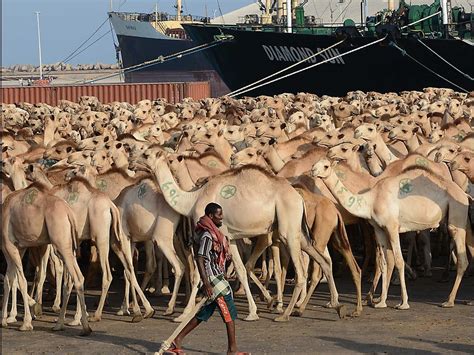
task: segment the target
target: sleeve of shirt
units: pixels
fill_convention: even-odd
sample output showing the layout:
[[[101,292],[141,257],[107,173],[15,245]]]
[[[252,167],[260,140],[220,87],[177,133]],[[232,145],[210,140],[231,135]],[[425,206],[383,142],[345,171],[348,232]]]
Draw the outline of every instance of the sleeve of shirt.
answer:
[[[198,251],[197,255],[205,258],[210,261],[210,253],[212,245],[212,238],[208,232],[205,232],[201,237]]]

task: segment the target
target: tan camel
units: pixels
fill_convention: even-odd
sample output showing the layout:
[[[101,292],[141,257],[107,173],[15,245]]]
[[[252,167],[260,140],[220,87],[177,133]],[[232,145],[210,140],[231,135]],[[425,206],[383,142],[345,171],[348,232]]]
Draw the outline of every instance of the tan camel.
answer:
[[[386,307],[387,295],[392,266],[387,267],[387,249],[392,249],[394,256],[394,261],[399,273],[402,296],[402,302],[395,308],[402,309],[409,309],[404,272],[404,261],[401,252],[399,236],[399,232],[417,231],[438,227],[445,216],[447,216],[449,233],[455,242],[458,257],[457,272],[456,280],[447,302],[443,303],[443,307],[453,307],[455,297],[467,264],[466,247],[465,243],[468,206],[468,199],[466,195],[456,184],[447,181],[420,167],[409,168],[396,177],[390,177],[380,180],[365,193],[354,194],[348,190],[335,173],[329,160],[323,159],[315,164],[312,171],[313,175],[322,178],[324,182],[346,209],[355,215],[368,220],[374,227],[379,248],[384,253],[380,254],[382,261],[382,293],[380,301],[374,307],[379,308]]]
[[[14,192],[8,196],[3,207],[2,224],[2,250],[7,260],[8,266],[4,281],[4,293],[2,309],[2,326],[6,327],[7,307],[10,290],[13,282],[17,277],[24,304],[24,318],[20,331],[33,330],[31,313],[28,307],[32,305],[28,298],[27,283],[23,270],[20,254],[20,249],[51,243],[61,255],[73,280],[82,313],[81,322],[83,328],[82,335],[88,335],[91,331],[87,320],[83,286],[83,277],[78,265],[74,254],[77,247],[78,239],[74,214],[66,202],[48,192],[48,189],[40,184],[36,183],[25,189]],[[55,330],[63,330],[67,305],[71,289],[66,287],[63,296],[63,303]]]
[[[112,201],[104,194],[94,188],[84,179],[77,177],[70,180],[67,184],[54,186],[50,183],[45,174],[40,168],[34,165],[29,165],[31,176],[35,181],[39,181],[49,187],[52,194],[66,201],[70,206],[75,215],[79,241],[90,239],[96,245],[102,270],[102,288],[99,304],[94,316],[90,321],[100,321],[108,290],[112,280],[112,276],[108,257],[110,245],[123,264],[127,278],[130,278],[132,285],[137,291],[146,311],[145,318],[151,317],[155,312],[138,285],[133,266],[130,246],[123,234],[119,211]],[[134,301],[134,322],[142,319],[141,312],[135,298]],[[110,239],[110,230],[113,230],[114,238]],[[76,314],[74,325],[78,321],[79,313]]]
[[[174,237],[180,222],[180,215],[171,208],[165,200],[155,181],[149,177],[145,177],[132,186],[128,186],[123,190],[115,201],[120,211],[124,233],[133,242],[141,242],[154,241],[166,258],[171,264],[175,272],[175,277],[173,293],[168,305],[165,315],[173,314],[179,289],[185,270],[185,266],[178,256],[173,243]],[[153,260],[147,257],[147,269],[141,287],[145,287],[153,274],[156,265],[150,264]],[[125,296],[121,311],[125,313],[128,312],[128,287],[126,284]]]
[[[471,182],[474,182],[474,154],[473,152],[465,151],[467,152],[462,152],[457,155],[456,156],[452,161],[451,166],[452,170],[454,171],[458,170],[464,172],[468,177]]]
[[[273,177],[257,168],[247,167],[211,178],[207,184],[200,188],[189,192],[183,191],[176,183],[164,157],[161,152],[153,153],[145,152],[143,156],[143,163],[152,169],[159,183],[166,200],[175,211],[185,216],[189,216],[196,222],[203,213],[206,205],[210,202],[215,202],[220,204],[225,212],[224,223],[228,229],[233,260],[238,277],[244,286],[249,304],[250,313],[246,320],[257,320],[256,306],[251,294],[247,278],[247,272],[240,257],[236,243],[236,239],[268,235],[272,232],[274,224],[277,223],[279,239],[288,249],[296,271],[296,282],[292,298],[283,315],[276,318],[277,321],[287,321],[303,288],[303,271],[300,259],[300,252],[301,248],[320,263],[324,273],[328,279],[331,291],[331,303],[338,307],[337,292],[328,262],[324,256],[314,249],[302,235],[303,209],[303,200],[286,180]],[[195,272],[193,280],[193,288],[189,303],[185,310],[186,314],[194,305],[199,275]],[[258,251],[252,254],[258,259],[271,242],[271,238],[266,238],[267,242],[260,246]],[[263,287],[255,276],[254,282]],[[237,211],[245,211],[245,213],[234,213]],[[268,189],[261,189],[264,185]]]

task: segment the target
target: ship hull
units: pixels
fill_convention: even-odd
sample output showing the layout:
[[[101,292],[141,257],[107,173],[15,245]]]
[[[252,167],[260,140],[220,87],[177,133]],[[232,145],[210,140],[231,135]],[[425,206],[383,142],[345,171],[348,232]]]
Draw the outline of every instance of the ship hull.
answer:
[[[149,22],[128,21],[121,19],[116,13],[110,13],[109,16],[117,37],[123,68],[128,68],[148,61],[178,53],[199,45],[191,40],[176,39],[164,35],[156,31]],[[145,67],[138,70],[125,71],[125,81],[133,83],[140,82],[178,82],[201,81],[210,81],[212,96],[221,96],[229,91],[204,54],[204,50],[195,53],[171,60]]]
[[[318,56],[309,63],[303,63],[281,75],[309,66],[327,59],[332,61],[245,93],[245,95],[271,95],[287,92],[295,93],[302,92],[341,96],[352,90],[387,92],[409,90],[421,90],[427,87],[448,87],[459,91],[463,88],[468,91],[474,90],[474,82],[438,58],[414,39],[401,38],[396,44],[425,66],[448,79],[452,84],[432,73],[386,42],[371,46],[337,59],[332,59],[338,55],[376,40],[376,38],[358,37],[349,39],[323,56]],[[220,76],[231,90],[236,90],[296,63],[304,57],[328,47],[339,41],[335,36],[248,31],[215,26],[184,25],[185,30],[196,43],[207,43],[213,41],[215,35],[231,35],[234,39],[209,49],[205,54]],[[436,39],[437,40],[422,39],[425,44],[461,71],[474,78],[474,46],[460,40]]]

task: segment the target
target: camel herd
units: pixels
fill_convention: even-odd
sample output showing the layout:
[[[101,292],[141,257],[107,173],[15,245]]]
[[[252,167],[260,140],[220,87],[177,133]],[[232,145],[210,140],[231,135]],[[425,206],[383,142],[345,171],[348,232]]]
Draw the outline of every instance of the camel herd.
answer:
[[[291,314],[301,315],[324,274],[331,292],[328,307],[335,308],[341,318],[347,312],[339,300],[333,269],[334,252],[340,252],[356,287],[356,307],[351,316],[361,315],[363,307],[361,280],[375,258],[372,286],[364,302],[376,308],[385,308],[390,282],[400,282],[402,297],[397,309],[409,309],[405,274],[431,276],[431,239],[445,238],[451,240],[452,252],[447,245],[446,253],[456,266],[456,279],[443,307],[453,307],[460,284],[474,251],[469,209],[474,190],[471,185],[474,174],[474,133],[470,127],[474,114],[474,92],[466,94],[447,89],[428,88],[421,92],[382,93],[354,91],[341,98],[304,93],[240,98],[221,97],[196,101],[188,98],[175,105],[162,100],[143,100],[134,105],[124,102],[100,103],[96,97],[83,96],[78,103],[63,100],[56,108],[45,104],[2,104],[2,267],[4,288],[2,310],[2,327],[17,321],[17,289],[22,295],[25,315],[20,330],[32,330],[32,316],[40,316],[45,279],[57,290],[52,311],[59,312],[56,331],[64,328],[67,305],[73,286],[78,300],[73,325],[82,325],[84,335],[91,332],[89,321],[100,321],[113,274],[109,259],[110,247],[124,269],[124,299],[118,315],[130,314],[131,306],[135,323],[156,313],[144,291],[165,291],[169,286],[163,283],[169,266],[175,280],[165,315],[173,315],[181,283],[186,290],[187,305],[176,321],[180,321],[195,308],[199,278],[192,256],[193,225],[209,202],[216,202],[224,208],[224,234],[229,238],[232,261],[229,273],[235,273],[248,300],[249,312],[245,320],[258,320],[257,307],[250,288],[249,277],[270,307],[275,307],[276,321],[288,321]],[[88,239],[92,245],[87,279],[101,269],[101,295],[95,314],[89,317],[84,300],[84,277],[77,261],[81,243]],[[365,248],[362,270],[352,251],[353,235],[345,230],[349,224],[357,227]],[[287,272],[291,265],[296,279],[289,304],[283,309],[283,298]],[[145,258],[145,273],[140,286],[136,275],[137,257]],[[23,267],[25,261],[36,269],[30,291]],[[400,233],[410,242],[406,263],[402,251]],[[422,270],[415,271],[411,261],[414,248]],[[268,291],[271,278],[277,284],[275,297]],[[374,296],[381,280],[381,295]],[[391,275],[396,267],[398,281]]]

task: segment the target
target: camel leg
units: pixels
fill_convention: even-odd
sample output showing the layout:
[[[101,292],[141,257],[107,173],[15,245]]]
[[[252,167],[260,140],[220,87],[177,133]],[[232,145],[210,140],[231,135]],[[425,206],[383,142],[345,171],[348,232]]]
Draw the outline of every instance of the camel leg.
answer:
[[[231,239],[230,242],[230,251],[232,255],[232,259],[235,265],[235,269],[238,277],[240,281],[243,285],[246,293],[249,306],[249,315],[243,320],[250,321],[258,320],[259,318],[257,314],[257,307],[253,298],[251,292],[248,280],[246,268],[245,267],[240,256],[237,245],[235,240]]]
[[[133,290],[137,292],[140,299],[145,309],[145,313],[144,318],[150,318],[154,315],[155,311],[147,299],[143,292],[139,286],[135,273],[132,259],[132,255],[129,242],[128,244],[122,236],[122,240],[121,247],[122,245],[121,253],[123,256],[125,262],[124,267],[127,272],[128,277],[130,277],[130,281],[132,289],[132,295],[135,306],[134,304],[135,309],[139,308],[137,300]]]
[[[82,314],[81,317],[81,321],[83,329],[81,335],[89,335],[92,331],[88,323],[86,307],[85,303],[84,290],[84,278],[77,263],[77,261],[70,248],[62,248],[58,246],[58,250],[62,256],[67,269],[71,276],[76,291]],[[64,321],[67,305],[67,300],[65,299],[62,306],[60,317]],[[69,293],[66,297],[69,298]]]
[[[49,244],[38,248],[38,252],[42,255],[40,261],[38,271],[38,280],[36,296],[36,301],[34,310],[35,316],[42,316],[42,298],[44,283],[46,278],[47,272],[47,268],[51,251],[52,246]]]
[[[2,327],[8,327],[8,318],[7,320],[8,312],[8,303],[10,294],[10,290],[12,289],[14,279],[16,278],[16,273],[13,261],[10,258],[7,252],[4,249],[3,251],[7,264],[7,268],[6,272],[4,276],[3,285],[4,283],[3,292],[2,315]]]
[[[151,278],[155,272],[157,266],[156,259],[157,256],[155,254],[153,240],[149,240],[144,242],[145,250],[146,264],[145,273],[141,284],[141,288],[144,292]]]
[[[271,249],[272,256],[274,267],[274,274],[276,282],[277,293],[276,294],[276,299],[277,303],[274,312],[281,314],[283,313],[283,293],[284,281],[282,278],[282,262],[280,259],[280,243],[278,242],[272,244]]]
[[[284,235],[280,233],[280,239],[284,244],[289,252],[291,259],[293,262],[296,274],[294,290],[289,304],[282,315],[275,318],[274,320],[280,322],[284,321],[288,321],[290,316],[303,288],[304,278],[304,273],[300,258],[301,250],[300,240],[306,240],[304,236],[300,236],[301,232],[297,230],[293,231],[287,231],[288,235]],[[288,236],[293,236],[293,238]]]
[[[94,322],[100,321],[102,315],[103,309],[109,288],[112,282],[112,275],[110,266],[109,261],[109,237],[108,232],[106,235],[103,230],[101,234],[97,233],[95,237],[97,250],[100,264],[102,272],[102,285],[101,294],[98,306],[93,317],[90,318],[89,321]],[[110,223],[104,223],[108,231]]]
[[[169,315],[173,314],[181,282],[183,278],[184,274],[184,264],[180,260],[175,250],[173,242],[173,233],[172,228],[170,231],[166,232],[161,231],[162,234],[159,234],[163,237],[158,237],[158,231],[153,237],[158,247],[163,254],[165,258],[162,258],[165,263],[167,259],[170,262],[175,272],[175,276],[173,290],[171,298],[168,304],[167,310],[165,311],[164,315]],[[159,290],[161,291],[161,287]]]
[[[452,290],[449,295],[448,300],[442,304],[442,307],[449,308],[454,306],[454,303],[458,289],[465,271],[467,269],[468,263],[466,252],[466,231],[460,227],[458,227],[454,224],[448,223],[448,231],[451,236],[454,240],[456,249],[457,257],[457,269],[456,278]]]
[[[61,285],[63,277],[64,270],[64,266],[62,260],[58,256],[53,246],[50,253],[51,267],[55,269],[56,292],[54,303],[52,307],[53,312],[59,313],[60,309],[61,301],[61,291],[62,285]]]
[[[200,281],[200,277],[198,268],[195,266],[192,274],[191,289],[191,293],[187,304],[183,312],[180,316],[173,319],[174,322],[180,322],[187,318],[188,315],[194,310],[196,303],[196,297],[199,290],[198,286]]]
[[[395,265],[399,273],[401,290],[402,301],[399,305],[398,303],[395,308],[403,310],[409,309],[408,298],[405,279],[405,263],[403,258],[398,230],[398,225],[394,225],[387,228],[387,232],[394,257]]]
[[[10,313],[7,319],[7,323],[13,323],[17,321],[16,317],[18,313],[17,308],[17,291],[19,287],[18,282],[18,278],[15,276],[11,281],[10,279],[11,285],[12,301]],[[23,260],[24,255],[27,249],[23,249],[19,251],[21,259]],[[29,299],[31,299],[31,297],[29,294]]]
[[[266,280],[268,273],[267,253],[267,251],[265,249],[261,257],[262,258],[261,265],[261,275],[259,276],[260,280]]]
[[[126,272],[124,270],[124,285],[125,283],[124,290],[124,298],[121,307],[119,311],[115,314],[121,316],[126,315],[130,315],[129,308],[130,304],[129,300],[130,290],[130,282],[128,279]]]
[[[322,270],[319,264],[315,261],[313,261],[313,268],[312,275],[308,291],[305,298],[300,306],[295,310],[294,315],[298,316],[302,316],[302,315],[308,304],[314,292],[322,277]]]
[[[268,256],[268,263],[267,272],[264,285],[267,290],[269,287],[270,281],[274,273],[274,261],[271,249],[268,249],[265,251]]]
[[[424,263],[423,267],[424,271],[423,276],[426,277],[432,277],[431,266],[432,259],[431,250],[430,231],[428,230],[423,230],[425,231],[421,231],[419,235],[419,239],[422,245],[423,252],[424,258]]]
[[[9,241],[5,243],[4,239],[5,247],[9,255],[14,266],[14,271],[18,280],[18,285],[23,298],[24,306],[24,317],[22,326],[18,329],[21,331],[28,331],[33,329],[32,323],[32,317],[30,312],[29,303],[29,297],[27,287],[27,282],[23,270],[21,257],[18,249]]]
[[[303,267],[304,275],[304,279],[307,280],[308,278],[309,267],[310,261],[309,255],[302,251],[301,256],[301,262]],[[307,282],[303,283],[303,287],[298,300],[295,305],[296,308],[299,308],[304,301],[306,297],[307,293]]]
[[[160,290],[162,294],[166,294],[167,295],[171,293],[169,287],[169,263],[167,259],[163,258],[162,259],[162,287]]]
[[[378,247],[378,267],[381,271],[382,283],[382,290],[379,303],[378,301],[374,306],[376,308],[387,308],[386,302],[388,291],[388,284],[390,281],[390,279],[387,280],[388,276],[387,259],[387,253],[388,243],[387,238],[384,231],[379,228],[378,226],[374,226],[375,233]],[[375,276],[373,285],[371,290],[375,291],[377,286],[378,280]]]
[[[262,254],[272,243],[272,234],[268,234],[266,235],[262,235],[257,237],[257,241],[251,255],[245,265],[246,270],[250,277],[254,282],[262,293],[269,306],[273,301],[273,300],[269,292],[261,282],[259,278],[254,274],[253,270],[257,260]]]

